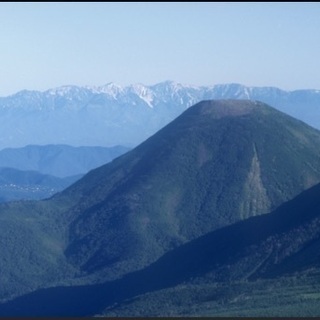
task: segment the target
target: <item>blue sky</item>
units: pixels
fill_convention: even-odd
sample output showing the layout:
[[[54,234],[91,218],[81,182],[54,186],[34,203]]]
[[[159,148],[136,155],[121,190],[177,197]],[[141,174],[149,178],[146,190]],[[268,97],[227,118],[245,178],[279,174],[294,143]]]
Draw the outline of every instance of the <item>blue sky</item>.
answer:
[[[139,83],[150,85],[167,80],[173,80],[184,84],[203,85],[210,85],[235,82],[250,86],[275,86],[286,90],[305,89],[320,89],[320,3],[167,3],[33,3],[0,3],[0,96],[8,95],[24,89],[33,90],[43,90],[64,85],[101,85],[112,82],[124,85]]]

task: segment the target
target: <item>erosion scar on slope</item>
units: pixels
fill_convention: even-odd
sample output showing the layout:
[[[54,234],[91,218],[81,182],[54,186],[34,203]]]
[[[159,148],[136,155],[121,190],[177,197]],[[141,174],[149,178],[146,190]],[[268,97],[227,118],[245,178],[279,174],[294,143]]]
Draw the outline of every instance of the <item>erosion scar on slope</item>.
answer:
[[[240,214],[243,219],[253,216],[269,212],[270,208],[270,201],[267,195],[266,189],[263,185],[261,177],[260,163],[255,145],[253,145],[254,152],[252,160],[251,165],[244,187],[244,200],[240,206]]]

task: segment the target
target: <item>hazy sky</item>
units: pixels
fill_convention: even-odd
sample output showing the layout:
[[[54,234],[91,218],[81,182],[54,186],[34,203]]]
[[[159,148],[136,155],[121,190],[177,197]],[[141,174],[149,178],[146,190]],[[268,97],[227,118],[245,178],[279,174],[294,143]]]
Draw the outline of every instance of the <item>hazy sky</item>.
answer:
[[[0,3],[0,96],[8,95],[23,89],[34,90],[43,90],[68,84],[81,85],[101,85],[112,82],[124,85],[139,83],[150,85],[167,80],[173,80],[184,84],[209,85],[235,82],[250,86],[274,86],[289,90],[300,89],[320,89],[320,3],[184,3],[62,3]]]

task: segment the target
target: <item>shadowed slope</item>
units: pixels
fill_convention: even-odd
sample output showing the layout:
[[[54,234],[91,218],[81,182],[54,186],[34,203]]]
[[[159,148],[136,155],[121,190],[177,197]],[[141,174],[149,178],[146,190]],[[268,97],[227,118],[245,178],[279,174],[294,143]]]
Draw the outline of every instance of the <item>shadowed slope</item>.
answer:
[[[291,265],[290,273],[305,271],[311,268],[319,270],[320,264],[319,256],[314,256],[312,252],[307,253],[310,242],[316,242],[318,253],[320,246],[319,238],[320,232],[320,184],[306,191],[291,201],[281,206],[274,212],[267,215],[255,217],[246,220],[207,234],[167,253],[157,261],[144,269],[127,275],[121,279],[99,285],[87,286],[61,287],[41,290],[16,299],[6,304],[0,305],[0,315],[21,316],[21,315],[38,316],[88,316],[103,312],[104,307],[116,313],[117,306],[128,299],[138,296],[155,291],[176,286],[182,283],[186,286],[192,283],[191,279],[197,279],[196,283],[204,285],[215,282],[225,284],[243,279],[257,279],[268,276],[279,277],[284,274],[282,267],[286,265],[287,261],[300,256],[300,263]],[[158,316],[168,312],[155,303],[153,308],[158,311]],[[132,313],[137,311],[134,307],[134,298],[131,302]],[[130,303],[126,311],[130,310]],[[169,294],[166,299],[171,299]]]

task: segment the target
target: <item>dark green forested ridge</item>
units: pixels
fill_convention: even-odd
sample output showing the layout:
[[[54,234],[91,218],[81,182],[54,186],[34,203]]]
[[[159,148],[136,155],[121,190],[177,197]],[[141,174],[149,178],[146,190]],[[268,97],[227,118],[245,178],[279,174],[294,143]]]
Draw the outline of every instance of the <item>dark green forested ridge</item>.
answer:
[[[34,316],[80,316],[97,314],[107,316],[240,316],[296,316],[319,315],[320,262],[318,254],[320,245],[319,237],[320,233],[320,183],[280,207],[270,214],[253,217],[209,233],[168,252],[155,262],[139,271],[129,273],[120,279],[99,284],[82,286],[59,286],[55,288],[43,289],[16,299],[0,306],[0,314],[21,316],[27,314]]]

